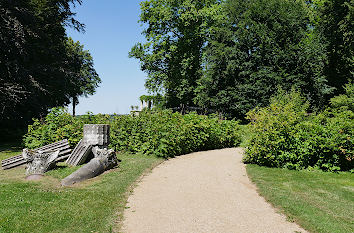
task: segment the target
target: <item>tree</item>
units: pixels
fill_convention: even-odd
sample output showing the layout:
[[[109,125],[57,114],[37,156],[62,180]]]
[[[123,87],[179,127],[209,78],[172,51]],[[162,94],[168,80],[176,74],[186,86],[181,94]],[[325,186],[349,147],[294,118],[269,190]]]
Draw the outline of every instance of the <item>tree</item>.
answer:
[[[75,15],[70,8],[70,4],[81,4],[81,0],[38,0],[24,1],[2,0],[0,4],[0,119],[1,128],[12,128],[26,125],[34,117],[39,117],[47,113],[48,108],[70,104],[70,98],[81,93],[82,76],[77,71],[80,61],[71,59],[68,55],[67,46],[67,38],[64,26],[71,26],[82,32],[85,26],[73,19]]]
[[[145,85],[150,92],[164,94],[166,106],[171,107],[189,106],[194,105],[193,100],[195,96],[195,89],[197,86],[197,80],[202,76],[202,51],[206,41],[206,36],[208,32],[208,25],[212,23],[213,15],[220,9],[219,0],[203,0],[199,1],[187,0],[149,0],[141,2],[141,10],[140,21],[146,25],[146,29],[142,33],[146,38],[147,42],[145,44],[139,43],[132,48],[129,55],[140,60],[141,64],[141,69],[149,75]]]
[[[335,87],[335,91],[332,95],[336,95],[344,92],[344,85],[353,79],[354,75],[354,0],[315,0],[314,3],[318,21],[317,28],[324,36],[324,41],[327,46],[327,50],[328,62],[325,67],[325,73],[329,81],[329,85]]]
[[[99,76],[94,68],[93,58],[88,50],[84,50],[84,46],[80,44],[80,41],[75,42],[69,37],[67,41],[67,47],[69,55],[72,59],[78,61],[77,69],[76,72],[80,74],[81,78],[79,80],[82,82],[78,86],[80,90],[76,94],[76,95],[72,97],[73,111],[73,116],[75,116],[75,107],[79,102],[77,97],[83,96],[87,97],[94,94],[101,80]]]
[[[195,101],[199,106],[220,112],[229,117],[243,118],[248,111],[257,106],[264,106],[268,104],[270,98],[280,86],[287,91],[294,87],[303,91],[313,106],[320,105],[324,100],[324,96],[331,91],[322,73],[325,60],[325,48],[321,41],[320,35],[316,35],[310,23],[308,9],[303,1],[271,0],[251,0],[247,1],[235,0],[227,0],[224,6],[224,12],[226,19],[220,21],[212,27],[212,32],[205,53],[205,74],[200,78]]]

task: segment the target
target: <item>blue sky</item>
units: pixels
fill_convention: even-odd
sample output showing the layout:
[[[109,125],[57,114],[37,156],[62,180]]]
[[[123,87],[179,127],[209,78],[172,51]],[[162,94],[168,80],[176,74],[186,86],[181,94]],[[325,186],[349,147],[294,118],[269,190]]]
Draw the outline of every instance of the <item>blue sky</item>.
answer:
[[[67,34],[75,40],[79,41],[83,44],[85,49],[89,50],[94,59],[95,68],[100,77],[102,82],[95,95],[79,99],[80,102],[76,109],[77,114],[83,114],[90,110],[93,114],[104,113],[110,114],[115,113],[122,114],[129,113],[131,105],[140,105],[138,100],[141,95],[146,94],[144,86],[146,75],[140,70],[139,61],[133,58],[128,58],[128,53],[133,45],[138,42],[143,42],[144,38],[141,34],[142,28],[138,22],[140,11],[140,0],[84,0],[82,5],[77,6],[72,10],[77,13],[76,19],[86,25],[86,33],[79,33],[71,29],[67,29]],[[71,112],[71,105],[69,109]]]

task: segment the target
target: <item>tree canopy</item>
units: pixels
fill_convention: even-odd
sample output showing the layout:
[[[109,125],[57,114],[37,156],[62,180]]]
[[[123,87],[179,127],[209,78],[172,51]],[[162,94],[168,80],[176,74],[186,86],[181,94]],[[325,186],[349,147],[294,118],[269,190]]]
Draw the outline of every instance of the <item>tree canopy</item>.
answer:
[[[212,15],[219,10],[219,5],[220,1],[214,0],[203,0],[199,1],[187,0],[150,0],[141,2],[141,11],[140,20],[146,27],[143,32],[147,40],[144,44],[138,43],[131,49],[130,56],[140,60],[142,70],[148,73],[148,78],[146,82],[146,86],[149,91],[154,93],[164,93],[167,107],[178,107],[182,105],[190,106],[194,105],[193,100],[195,96],[195,89],[197,86],[197,80],[202,76],[202,51],[206,41],[206,34],[213,18]]]
[[[76,73],[79,73],[80,77],[79,81],[82,82],[76,87],[80,89],[75,96],[72,96],[73,112],[74,117],[75,115],[75,107],[79,102],[78,97],[82,96],[87,97],[94,94],[101,80],[99,76],[94,68],[93,58],[88,50],[84,50],[84,46],[78,41],[74,42],[72,38],[69,37],[67,43],[67,48],[69,57],[74,61],[78,61],[76,68]]]
[[[129,55],[140,60],[142,70],[149,74],[145,84],[149,91],[164,93],[165,107],[196,106],[210,112],[218,112],[230,117],[244,118],[245,114],[254,107],[267,105],[271,96],[275,94],[279,87],[285,90],[295,88],[302,91],[311,105],[312,109],[321,108],[334,95],[343,91],[342,86],[353,78],[353,0],[321,0],[307,1],[297,0],[293,1],[285,0],[225,0],[221,1],[211,0],[196,1],[186,0],[150,0],[141,2],[140,22],[144,25],[143,34],[148,42],[135,44]]]
[[[325,48],[311,27],[306,5],[300,1],[268,0],[252,0],[248,1],[230,0],[225,3],[224,10],[226,21],[214,26],[214,30],[209,39],[205,57],[205,72],[199,83],[196,101],[201,106],[218,111],[228,116],[242,118],[248,111],[257,106],[263,106],[268,104],[270,97],[275,94],[278,87],[289,90],[293,87],[300,89],[306,94],[311,103],[315,105],[323,103],[325,96],[331,89],[327,86],[326,81],[321,72],[325,62]]]
[[[324,42],[327,47],[328,62],[325,67],[325,73],[331,86],[335,87],[335,94],[344,93],[344,86],[349,80],[353,80],[354,76],[354,0],[316,0],[314,2],[317,15],[317,29],[324,37]]]
[[[39,117],[47,113],[50,108],[69,104],[72,97],[82,95],[83,91],[82,87],[87,81],[83,75],[79,72],[84,60],[78,56],[72,56],[68,46],[65,26],[70,26],[80,31],[84,31],[84,25],[74,19],[74,15],[70,7],[76,4],[81,4],[81,0],[39,0],[21,1],[5,0],[0,2],[0,121],[1,127],[17,127],[24,125],[34,117]]]

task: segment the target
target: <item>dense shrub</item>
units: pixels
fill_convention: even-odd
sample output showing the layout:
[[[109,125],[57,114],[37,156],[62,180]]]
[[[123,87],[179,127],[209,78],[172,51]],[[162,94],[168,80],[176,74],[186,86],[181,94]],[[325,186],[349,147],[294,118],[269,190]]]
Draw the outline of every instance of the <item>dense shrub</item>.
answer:
[[[90,113],[78,117],[74,117],[67,112],[67,109],[63,108],[53,108],[45,118],[41,120],[35,118],[33,124],[28,126],[28,131],[23,140],[26,147],[29,148],[36,148],[59,140],[68,139],[71,146],[75,145],[79,142],[83,135],[83,124],[94,124],[107,123],[109,119],[109,115],[100,115],[102,114],[94,115]]]
[[[43,121],[35,120],[33,125],[28,126],[28,132],[24,138],[24,142],[27,147],[33,148],[66,138],[68,139],[71,145],[75,145],[82,138],[83,124],[100,124],[105,123],[111,125],[111,147],[118,151],[129,151],[135,153],[152,154],[163,157],[170,157],[196,151],[213,149],[237,146],[240,142],[239,127],[238,122],[233,120],[220,120],[215,116],[201,116],[194,113],[183,115],[169,111],[143,112],[138,116],[123,115],[123,116],[94,115],[90,114],[78,117],[73,117],[60,107],[51,111]]]
[[[318,114],[307,114],[308,104],[299,92],[293,90],[289,93],[280,92],[277,96],[273,97],[269,106],[264,108],[256,108],[248,113],[248,119],[252,121],[249,126],[251,135],[245,155],[244,162],[273,167],[282,167],[292,169],[299,169],[314,168],[328,171],[351,170],[354,164],[353,148],[354,114],[351,108],[352,104],[349,100],[353,98],[353,85],[347,85],[347,94],[332,99],[330,108],[325,111]]]

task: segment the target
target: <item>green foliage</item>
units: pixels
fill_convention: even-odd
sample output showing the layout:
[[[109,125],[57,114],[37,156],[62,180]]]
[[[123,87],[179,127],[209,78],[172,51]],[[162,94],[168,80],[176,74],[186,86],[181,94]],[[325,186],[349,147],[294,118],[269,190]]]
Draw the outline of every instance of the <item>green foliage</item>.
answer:
[[[53,108],[43,120],[35,119],[33,120],[33,124],[28,126],[28,131],[23,140],[26,147],[31,149],[35,148],[64,139],[68,139],[71,146],[75,145],[79,142],[83,135],[83,124],[95,124],[106,123],[110,117],[107,115],[93,115],[89,113],[85,115],[78,117],[74,117],[67,112],[67,109],[60,107],[58,108]]]
[[[141,64],[141,69],[149,75],[145,85],[150,92],[163,92],[165,95],[167,107],[178,107],[181,105],[190,106],[194,105],[193,100],[195,96],[194,92],[197,85],[197,80],[201,77],[202,71],[202,50],[206,41],[209,26],[212,22],[214,17],[220,8],[219,4],[220,0],[202,0],[198,1],[186,0],[149,0],[141,2],[141,9],[140,22],[146,26],[142,34],[146,37],[146,43],[137,43],[131,50],[129,56],[140,60]]]
[[[343,93],[343,85],[354,78],[354,23],[354,0],[315,0],[314,3],[316,7],[316,14],[318,18],[316,28],[324,37],[323,43],[326,44],[326,49],[328,60],[324,70],[330,85],[336,88],[335,94]]]
[[[183,115],[169,111],[155,111],[157,112],[144,111],[138,116],[125,115],[112,117],[103,115],[87,115],[79,117],[73,117],[63,109],[53,109],[46,117],[44,121],[34,120],[34,124],[28,127],[28,132],[23,139],[27,148],[34,148],[40,146],[66,138],[69,139],[70,145],[75,145],[82,137],[83,124],[90,124],[105,123],[111,125],[111,147],[118,151],[129,151],[135,153],[153,154],[162,157],[172,157],[190,152],[236,146],[240,143],[240,139],[238,122],[233,120],[220,120],[215,116],[201,116],[194,113]]]
[[[264,108],[256,108],[248,113],[248,118],[251,122],[249,126],[250,127],[251,135],[244,159],[245,163],[253,163],[265,166],[276,167],[282,167],[292,169],[303,169],[310,168],[321,169],[327,171],[349,170],[354,168],[353,144],[354,122],[354,113],[346,107],[336,108],[330,108],[318,114],[308,114],[307,112],[309,105],[298,91],[293,90],[289,93],[285,93],[281,90],[276,96],[271,99],[271,104]],[[341,99],[353,98],[352,93],[349,92],[346,97],[342,96]],[[331,101],[338,104],[338,96]],[[348,86],[349,91],[353,86]]]
[[[350,84],[345,85],[345,90],[346,94],[344,94],[334,97],[330,100],[331,107],[337,111],[342,111],[349,110],[354,112],[354,87],[353,83],[348,83]]]
[[[70,26],[82,31],[84,26],[73,18],[75,14],[71,11],[71,7],[82,2],[81,0],[40,0],[20,1],[2,0],[0,4],[0,102],[1,109],[0,114],[0,128],[20,128],[27,124],[34,117],[44,116],[50,108],[69,104],[71,97],[82,94],[81,87],[86,80],[80,72],[80,67],[86,65],[80,56],[73,56],[67,45],[67,38],[65,26]]]
[[[77,61],[75,68],[76,73],[78,73],[80,77],[79,82],[76,87],[78,89],[73,97],[73,114],[75,117],[75,106],[79,103],[78,98],[80,96],[88,97],[89,95],[93,95],[96,91],[96,89],[101,81],[101,80],[94,68],[93,58],[88,50],[84,50],[84,46],[78,41],[74,42],[72,38],[69,37],[66,44],[68,56],[74,61]]]
[[[130,56],[140,60],[142,70],[149,74],[145,85],[149,91],[164,94],[164,107],[175,108],[197,107],[205,112],[216,112],[231,118],[244,119],[247,112],[257,106],[263,107],[269,104],[270,97],[275,94],[278,85],[289,92],[293,86],[302,91],[309,103],[311,110],[320,109],[325,106],[328,100],[335,95],[343,92],[342,86],[353,78],[354,56],[353,44],[354,0],[316,0],[312,1],[256,0],[243,1],[239,0],[205,0],[201,1],[181,0],[148,0],[142,2],[140,20],[145,26],[143,34],[146,38],[146,43],[138,43],[130,50]]]
[[[269,104],[270,97],[275,94],[278,86],[289,91],[293,85],[302,90],[312,105],[317,106],[322,104],[325,96],[332,90],[327,86],[322,72],[325,60],[325,48],[319,35],[314,33],[310,22],[308,9],[302,1],[266,0],[252,0],[248,1],[238,0],[228,0],[223,5],[223,12],[224,16],[211,27],[207,45],[205,51],[205,71],[203,76],[198,82],[197,94],[195,101],[199,106],[221,112],[225,115],[242,119],[247,112],[257,106],[265,106]]]

